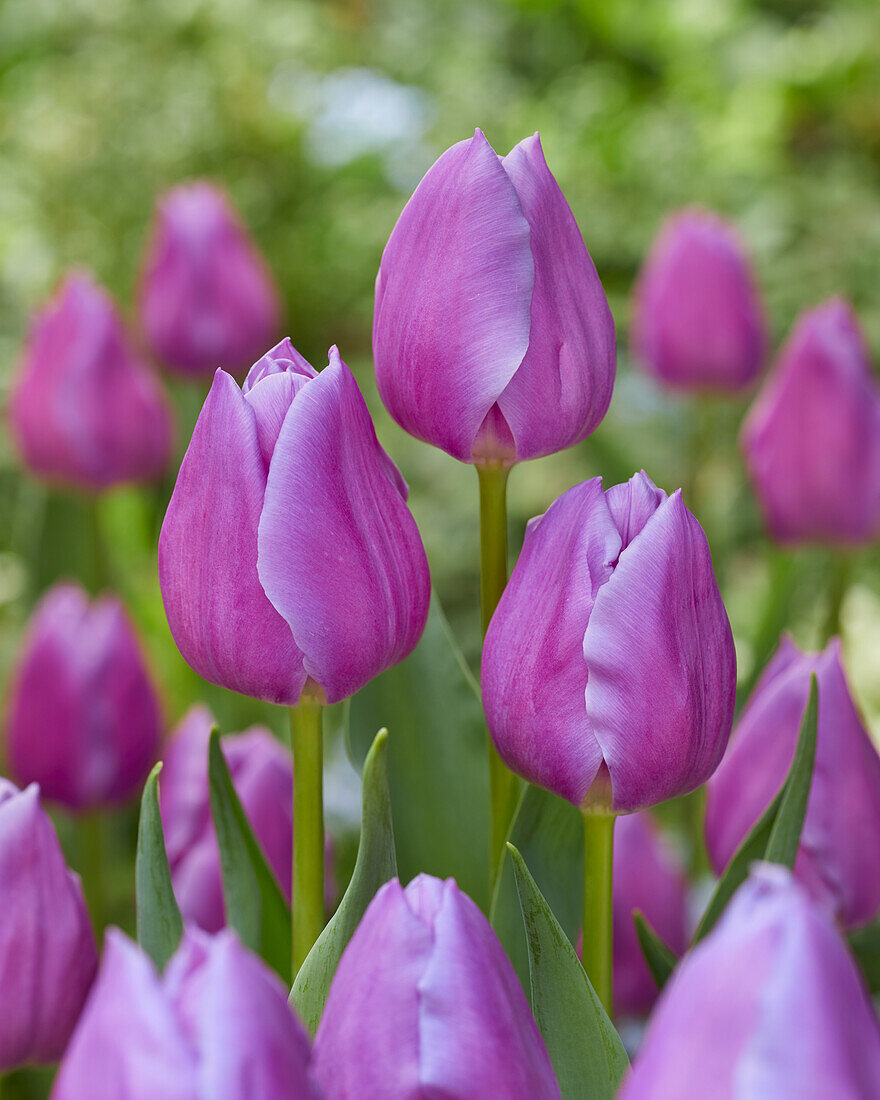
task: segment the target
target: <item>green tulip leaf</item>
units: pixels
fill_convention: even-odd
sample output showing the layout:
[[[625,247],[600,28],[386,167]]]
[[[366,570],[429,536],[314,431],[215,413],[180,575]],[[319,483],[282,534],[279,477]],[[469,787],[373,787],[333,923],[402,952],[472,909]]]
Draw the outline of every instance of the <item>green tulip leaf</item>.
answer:
[[[796,749],[788,775],[773,800],[743,840],[718,882],[693,939],[695,945],[713,928],[733,894],[747,876],[751,864],[757,860],[768,860],[793,868],[804,822],[814,768],[817,736],[818,692],[816,678],[813,674],[808,701],[800,727]]]
[[[629,1065],[622,1042],[591,984],[566,933],[559,924],[517,849],[508,844],[520,900],[529,951],[533,1013],[546,1044],[563,1100],[612,1100]]]
[[[871,993],[876,995],[880,990],[880,921],[854,930],[847,935],[848,943],[851,950],[862,971],[866,983]]]
[[[288,983],[291,969],[291,917],[289,908],[279,885],[254,834],[236,793],[220,743],[219,732],[214,728],[209,741],[209,790],[212,815],[219,848],[224,900],[227,923],[235,929],[243,943],[257,954]]]
[[[640,910],[635,910],[632,915],[639,944],[649,969],[658,989],[662,989],[672,972],[678,960],[676,955],[657,934],[648,922]]]
[[[176,950],[183,932],[183,921],[173,890],[158,800],[158,777],[162,766],[161,762],[155,765],[146,782],[142,796],[137,841],[135,868],[136,930],[138,943],[151,958],[159,970],[163,969]]]
[[[377,890],[397,874],[390,794],[388,780],[388,731],[382,728],[376,736],[366,759],[363,774],[362,827],[356,863],[350,882],[336,911],[305,959],[295,979],[290,998],[312,1035],[316,1032],[336,968],[345,948]]]
[[[388,774],[400,877],[405,883],[422,871],[442,878],[451,877],[486,913],[488,909],[489,839],[487,733],[478,688],[458,650],[436,597],[432,597],[430,613],[423,637],[409,658],[372,681],[351,700],[348,715],[348,742],[351,759],[360,769],[377,728],[389,728]]]

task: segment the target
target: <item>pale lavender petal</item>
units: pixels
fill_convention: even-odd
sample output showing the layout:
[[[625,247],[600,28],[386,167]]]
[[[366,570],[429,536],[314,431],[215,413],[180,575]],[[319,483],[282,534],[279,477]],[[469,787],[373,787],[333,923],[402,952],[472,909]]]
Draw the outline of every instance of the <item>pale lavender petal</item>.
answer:
[[[579,805],[602,764],[602,751],[590,726],[584,703],[588,669],[584,657],[584,634],[601,585],[607,582],[621,549],[621,539],[608,508],[598,477],[573,487],[552,504],[545,515],[530,523],[520,557],[487,631],[481,664],[483,701],[491,736],[502,758],[516,772]]]
[[[279,373],[289,373],[309,379],[316,376],[317,372],[293,345],[289,337],[285,337],[252,365],[242,385],[242,392],[246,394],[263,379]]]
[[[390,461],[378,443],[369,413],[354,378],[333,348],[329,366],[300,392],[285,420],[274,451],[259,528],[258,573],[265,592],[287,623],[304,657],[304,669],[321,687],[330,703],[349,696],[382,671],[403,659],[414,647],[425,626],[429,597],[429,573],[421,540],[390,467]]]
[[[479,428],[520,365],[529,345],[530,311],[535,274],[529,226],[514,187],[496,154],[478,129],[474,138],[451,147],[431,168],[404,209],[385,248],[376,285],[373,346],[379,392],[390,413],[407,431],[440,447],[462,461],[469,462]]]
[[[299,700],[306,678],[300,652],[286,623],[269,603],[257,577],[257,534],[266,486],[266,468],[260,452],[254,414],[232,378],[218,370],[183,461],[163,525],[159,543],[159,578],[169,626],[182,655],[199,674],[215,683],[270,702],[295,705]]]
[[[605,498],[610,512],[622,540],[622,549],[626,548],[641,532],[648,521],[667,498],[667,494],[656,486],[643,470],[626,482],[612,487],[606,491]]]
[[[534,285],[530,309],[530,333],[528,350],[497,403],[511,430],[518,459],[530,459],[555,452],[585,439],[602,420],[610,404],[616,369],[615,328],[605,294],[574,217],[556,181],[546,165],[538,134],[519,143],[501,162],[515,188],[530,229],[530,245],[534,263]]]
[[[708,545],[700,525],[683,504],[680,490],[662,504],[623,552],[611,578],[598,591],[585,637],[584,651],[589,677],[586,690],[586,713],[610,773],[614,811],[629,812],[693,790],[711,776],[727,745],[733,714],[736,670],[731,628],[715,581]]]

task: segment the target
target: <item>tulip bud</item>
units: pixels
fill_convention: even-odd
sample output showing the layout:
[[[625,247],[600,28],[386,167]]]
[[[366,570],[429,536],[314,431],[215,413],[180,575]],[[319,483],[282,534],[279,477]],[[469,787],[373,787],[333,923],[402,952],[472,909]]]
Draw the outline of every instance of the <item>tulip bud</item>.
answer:
[[[39,782],[44,796],[76,811],[124,801],[139,791],[156,756],[160,735],[160,716],[158,702],[133,630],[120,601],[108,594],[89,604],[87,594],[72,584],[58,584],[44,596],[33,614],[12,683],[7,711],[7,755],[12,774],[22,783]]]
[[[613,981],[615,1013],[620,1016],[647,1016],[658,995],[657,986],[648,968],[636,934],[633,918],[633,910],[640,910],[663,941],[677,954],[681,954],[687,946],[687,925],[686,920],[687,882],[680,862],[647,813],[621,816],[615,826],[613,860]]]
[[[874,1100],[880,1093],[880,1031],[857,969],[826,914],[814,905],[784,867],[759,864],[736,894],[715,930],[681,962],[657,1005],[638,1056],[619,1094],[619,1100],[737,1100],[745,1097],[763,1100]]]
[[[491,736],[507,767],[581,807],[592,805],[618,813],[632,812],[697,788],[712,774],[724,751],[731,727],[735,690],[735,659],[731,629],[717,586],[705,534],[676,491],[670,498],[643,473],[603,493],[600,477],[571,488],[528,525],[522,552],[486,634],[482,668],[483,701]]]
[[[167,851],[175,894],[184,920],[214,934],[226,924],[219,852],[211,814],[208,783],[208,749],[210,732],[215,723],[208,709],[196,706],[187,713],[168,742],[160,782],[160,803]],[[232,781],[255,835],[288,901],[291,897],[293,773],[291,752],[264,727],[256,726],[243,733],[222,737],[221,744]],[[333,905],[332,844],[328,837],[325,876],[328,906]]]
[[[392,417],[407,431],[465,462],[515,462],[553,453],[586,439],[604,417],[611,398],[616,366],[614,326],[602,286],[569,207],[546,164],[537,134],[521,142],[504,158],[497,156],[479,129],[473,137],[448,149],[425,176],[403,211],[385,248],[376,285],[373,346],[379,392]]]
[[[169,409],[155,376],[136,356],[111,297],[86,273],[68,274],[53,300],[34,318],[24,355],[13,383],[9,409],[9,425],[18,449],[29,468],[40,477],[98,491],[120,482],[155,480],[165,471],[170,456],[172,429]]]
[[[171,631],[184,658],[205,679],[266,701],[296,705],[309,677],[332,703],[351,695],[373,677],[403,659],[414,648],[426,623],[430,586],[427,562],[417,529],[406,505],[407,486],[379,443],[360,389],[334,346],[328,367],[318,375],[286,339],[251,368],[242,391],[228,374],[218,370],[183,461],[159,539],[160,584]]]
[[[145,335],[158,357],[168,366],[185,374],[209,374],[221,366],[236,374],[278,335],[280,307],[278,296],[269,271],[223,192],[208,182],[196,182],[177,187],[160,198],[146,256],[139,295],[141,322]]]
[[[661,381],[675,388],[732,391],[749,386],[756,378],[765,358],[767,339],[762,307],[744,250],[733,229],[714,214],[692,209],[674,215],[665,222],[641,270],[634,293],[631,339],[635,357]]]
[[[809,693],[811,672],[816,674],[818,687],[818,725],[814,775],[795,868],[796,876],[816,899],[829,905],[848,928],[872,921],[880,910],[880,849],[875,841],[880,834],[880,758],[857,712],[842,668],[839,641],[834,639],[822,654],[802,654],[787,636],[763,675],[743,714],[727,754],[709,784],[705,819],[707,847],[714,867],[720,872],[780,787],[790,767]]]
[[[158,976],[149,958],[117,929],[107,933],[99,975],[58,1074],[51,1100],[295,1100],[314,1100],[307,1078],[309,1042],[287,1001],[286,991],[278,979],[227,930],[214,938],[188,931],[162,977]]]
[[[743,452],[771,535],[781,542],[817,540],[835,543],[856,543],[872,540],[880,529],[880,389],[873,377],[865,343],[851,308],[838,299],[801,315],[771,374],[748,415],[742,433]]]
[[[38,786],[31,785],[21,792],[8,780],[0,778],[0,895],[3,899],[2,925],[0,929],[0,1073],[26,1063],[52,1063],[60,1057],[73,1030],[97,969],[97,951],[78,876],[68,870],[52,823],[40,804]]]
[[[404,889],[396,879],[384,885],[373,899],[339,962],[313,1047],[313,1076],[328,1098],[401,1100],[422,1095],[471,1100],[500,1097],[558,1100],[560,1095],[549,1057],[518,980],[492,928],[475,905],[450,878],[444,882],[422,873]]]

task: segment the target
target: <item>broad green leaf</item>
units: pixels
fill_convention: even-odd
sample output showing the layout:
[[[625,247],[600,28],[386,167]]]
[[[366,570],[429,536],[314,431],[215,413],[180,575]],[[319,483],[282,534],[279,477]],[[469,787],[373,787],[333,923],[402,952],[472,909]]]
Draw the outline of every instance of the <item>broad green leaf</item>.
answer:
[[[659,989],[662,989],[672,972],[678,960],[674,952],[667,946],[650,925],[640,910],[635,910],[632,915],[639,944],[649,969]]]
[[[236,793],[220,744],[219,734],[215,728],[211,734],[209,745],[209,786],[211,809],[219,848],[226,920],[236,931],[244,944],[264,959],[287,983],[290,979],[291,963],[291,919],[289,907],[253,832]]]
[[[583,913],[583,879],[584,869],[583,826],[580,812],[568,802],[538,787],[526,785],[512,824],[509,838],[532,869],[539,888],[547,899],[570,941],[576,942],[581,928]],[[490,919],[525,989],[529,991],[529,955],[511,858],[505,853],[493,897]]]
[[[793,866],[802,829],[812,778],[815,756],[817,730],[818,696],[815,676],[812,676],[809,699],[801,724],[795,753],[788,775],[773,800],[742,842],[718,882],[693,939],[694,944],[700,941],[714,926],[735,891],[747,877],[750,865],[755,861],[765,859]]]
[[[136,928],[138,942],[161,971],[176,950],[183,932],[183,922],[173,890],[158,800],[158,776],[162,766],[161,762],[155,765],[146,782],[142,797],[138,830],[135,871]]]
[[[848,934],[848,943],[863,973],[867,986],[872,994],[880,993],[880,921],[855,930]]]
[[[290,998],[313,1036],[317,1029],[329,989],[341,955],[377,890],[397,874],[395,847],[387,769],[388,745],[388,730],[382,729],[376,736],[365,763],[363,774],[362,825],[357,858],[351,881],[335,913],[305,959],[294,982]]]
[[[438,601],[433,596],[426,631],[413,653],[404,661],[372,681],[351,700],[348,716],[348,747],[355,765],[361,767],[377,728],[389,729],[388,772],[400,878],[405,882],[423,871],[442,878],[451,877],[487,912],[488,908],[489,838],[487,733],[478,688],[453,640]]]
[[[533,1013],[544,1038],[564,1100],[611,1100],[629,1064],[621,1041],[592,986],[567,935],[556,919],[517,849],[508,844],[521,905],[529,952]]]

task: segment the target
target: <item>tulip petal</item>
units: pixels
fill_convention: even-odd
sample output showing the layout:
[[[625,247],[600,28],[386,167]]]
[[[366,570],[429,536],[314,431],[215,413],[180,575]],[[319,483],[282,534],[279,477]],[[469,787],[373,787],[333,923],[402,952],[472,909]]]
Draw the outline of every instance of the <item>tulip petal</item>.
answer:
[[[321,686],[329,703],[348,697],[381,671],[397,663],[412,650],[424,629],[429,601],[429,572],[419,534],[391,470],[390,461],[379,444],[365,403],[355,380],[333,348],[329,366],[303,389],[289,410],[274,450],[259,527],[258,572],[266,594],[286,621],[304,656],[305,671]]]
[[[584,654],[589,672],[586,694],[586,712],[609,770],[615,812],[630,812],[694,789],[711,775],[725,750],[732,722],[735,688],[735,661],[731,630],[713,572],[708,545],[698,522],[685,508],[679,490],[659,507],[638,536],[621,554],[613,575],[597,594],[584,641]]]
[[[599,477],[573,487],[552,504],[545,515],[529,524],[520,559],[493,617],[485,641],[482,672],[483,701],[492,738],[503,759],[516,772],[580,805],[602,762],[602,752],[584,708],[584,693],[587,688],[587,664],[583,661],[584,633],[600,589],[608,580],[621,548],[621,539],[607,506]]]
[[[373,341],[378,388],[389,412],[405,430],[440,447],[462,461],[469,463],[478,429],[524,359],[529,344],[530,306],[535,275],[528,225],[515,190],[497,155],[478,129],[473,139],[455,144],[431,168],[404,209],[384,251],[377,281]]]
[[[286,624],[267,599],[257,576],[257,534],[266,482],[266,471],[258,443],[255,416],[230,375],[218,370],[185,455],[162,528],[159,543],[159,576],[166,612],[173,637],[187,662],[207,680],[267,701],[291,705],[298,703],[306,678],[301,655]]]
[[[530,229],[530,244],[535,271],[530,310],[530,337],[527,353],[497,402],[515,439],[517,459],[529,459],[556,452],[586,438],[602,420],[610,403],[616,371],[615,327],[601,283],[568,204],[545,161],[538,134],[519,143],[501,163],[514,186]]]

